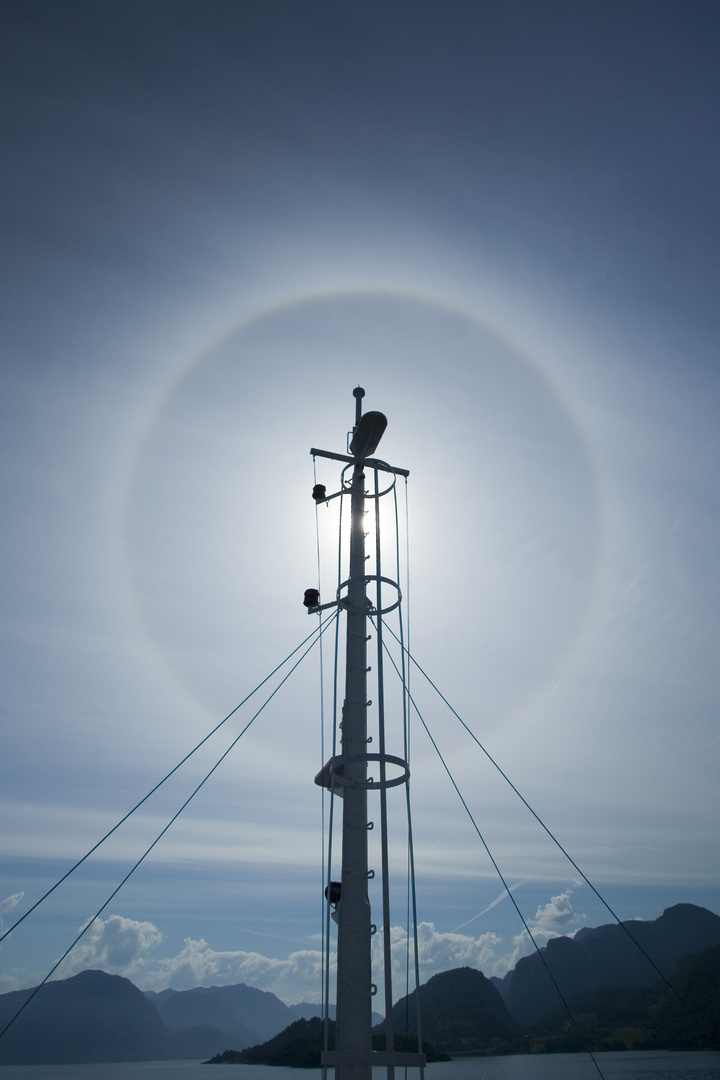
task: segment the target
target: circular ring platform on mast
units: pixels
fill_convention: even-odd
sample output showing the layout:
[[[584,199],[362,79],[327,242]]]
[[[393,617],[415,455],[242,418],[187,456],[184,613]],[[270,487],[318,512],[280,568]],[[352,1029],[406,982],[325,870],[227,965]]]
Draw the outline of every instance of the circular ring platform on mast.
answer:
[[[389,486],[382,490],[377,492],[366,491],[364,496],[366,500],[371,499],[378,499],[391,492],[396,487],[397,479],[397,474],[393,467],[377,458],[364,462],[371,469],[378,469],[392,474],[392,481]],[[345,479],[345,474],[352,468],[354,468],[354,463],[346,465],[341,474],[341,486],[344,493],[351,494],[351,487]]]
[[[351,578],[346,580],[339,585],[336,594],[339,605],[347,611],[367,615],[384,615],[396,609],[402,601],[402,595],[399,585],[391,579],[380,575],[365,575],[359,578]],[[367,584],[373,581],[383,582],[397,590],[397,598],[394,603],[379,610],[372,605],[360,608],[352,606],[346,598],[341,598],[341,590],[359,582]]]
[[[342,787],[364,788],[370,790],[380,790],[401,785],[408,782],[410,774],[409,765],[403,758],[387,754],[372,753],[367,755],[349,756],[339,755],[331,758],[315,778],[315,783],[325,788]],[[388,779],[375,781],[372,777],[362,781],[346,778],[344,774],[345,766],[359,762],[379,762],[396,766],[403,771],[399,775]],[[340,790],[338,794],[343,795]]]

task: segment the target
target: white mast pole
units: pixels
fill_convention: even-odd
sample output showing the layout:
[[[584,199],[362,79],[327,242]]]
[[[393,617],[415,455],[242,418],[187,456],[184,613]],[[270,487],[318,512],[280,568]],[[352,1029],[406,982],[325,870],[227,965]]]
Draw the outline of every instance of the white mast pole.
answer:
[[[388,869],[385,788],[407,782],[410,770],[404,760],[385,753],[384,736],[379,754],[368,754],[367,645],[369,616],[376,613],[380,620],[380,580],[396,586],[398,601],[385,611],[400,605],[400,586],[379,575],[379,536],[376,542],[378,564],[375,575],[366,574],[365,551],[365,517],[366,483],[365,468],[407,476],[408,472],[371,458],[388,422],[382,413],[361,413],[365,391],[358,385],[353,392],[357,404],[349,456],[313,449],[310,453],[352,464],[352,480],[336,494],[351,492],[351,525],[349,579],[338,589],[337,604],[347,611],[346,668],[340,755],[331,758],[314,780],[342,797],[342,869],[339,895],[334,895],[335,883],[328,883],[327,901],[336,905],[335,919],[338,925],[336,1023],[335,1050],[322,1051],[322,1065],[335,1067],[337,1080],[372,1080],[372,1066],[386,1066],[391,1080],[395,1066],[424,1067],[424,1054],[394,1051],[390,1015],[385,1051],[372,1051],[372,998],[376,990],[372,983],[371,942],[373,932],[367,882],[375,874],[368,866],[368,789],[380,789],[382,797],[382,864],[385,919],[388,912]],[[385,951],[386,1008],[391,1011],[392,993],[388,940]],[[310,614],[335,605],[320,605],[318,590],[307,590],[305,602]],[[377,613],[366,593],[369,580],[377,583],[378,609]],[[380,763],[380,782],[368,780],[368,760]],[[386,778],[386,766],[389,762],[401,768],[401,775],[392,781]],[[312,493],[317,501],[326,501],[325,487],[318,484]],[[372,497],[378,509],[377,479]],[[347,595],[341,598],[340,591],[347,585]]]
[[[367,1059],[371,1051],[372,1008],[371,961],[371,921],[368,888],[367,739],[367,613],[369,606],[365,576],[365,476],[363,462],[358,460],[353,467],[351,490],[351,523],[349,580],[347,602],[346,668],[341,751],[344,762],[341,899],[337,906],[338,922],[336,1051]],[[336,1067],[336,1080],[371,1080],[371,1065],[342,1065]],[[356,429],[361,419],[363,390],[358,386],[353,392],[356,400]]]

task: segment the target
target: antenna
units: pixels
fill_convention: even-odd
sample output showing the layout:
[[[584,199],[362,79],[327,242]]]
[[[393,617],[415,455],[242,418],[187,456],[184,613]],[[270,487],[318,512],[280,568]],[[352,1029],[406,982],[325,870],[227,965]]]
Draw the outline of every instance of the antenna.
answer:
[[[353,391],[353,395],[356,400],[356,408],[355,425],[359,424],[362,413],[362,399],[365,395],[365,390],[359,384]]]

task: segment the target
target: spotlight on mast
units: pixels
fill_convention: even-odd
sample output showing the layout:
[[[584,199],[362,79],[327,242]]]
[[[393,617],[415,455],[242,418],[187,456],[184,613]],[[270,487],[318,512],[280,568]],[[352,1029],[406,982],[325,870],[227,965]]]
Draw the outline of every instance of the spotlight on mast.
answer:
[[[370,411],[363,415],[354,430],[349,449],[354,458],[363,459],[374,453],[387,426],[387,418],[379,411]]]

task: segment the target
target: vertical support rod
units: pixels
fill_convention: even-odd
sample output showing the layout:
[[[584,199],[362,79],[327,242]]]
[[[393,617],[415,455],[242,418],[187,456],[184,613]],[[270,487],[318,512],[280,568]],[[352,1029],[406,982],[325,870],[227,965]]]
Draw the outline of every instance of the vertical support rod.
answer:
[[[365,584],[365,476],[362,461],[354,464],[351,491],[350,573],[348,590],[345,701],[343,714],[342,755],[346,760],[343,796],[341,899],[337,907],[338,922],[336,1050],[367,1057],[372,1049],[371,919],[368,892],[367,749],[367,623],[369,603]],[[337,1065],[336,1080],[372,1080],[371,1065]],[[356,389],[356,420],[360,418],[362,390]]]
[[[385,754],[386,750],[384,698],[383,634],[381,562],[379,477],[377,469],[374,469],[375,532],[376,562],[375,571],[377,576],[376,589],[377,629],[378,734],[380,761],[380,783],[381,849],[382,883],[383,938],[385,1017],[385,1049],[391,1053],[394,1049],[391,930],[389,888],[388,821]],[[393,1066],[387,1065],[387,1080],[395,1080],[395,1070]]]

